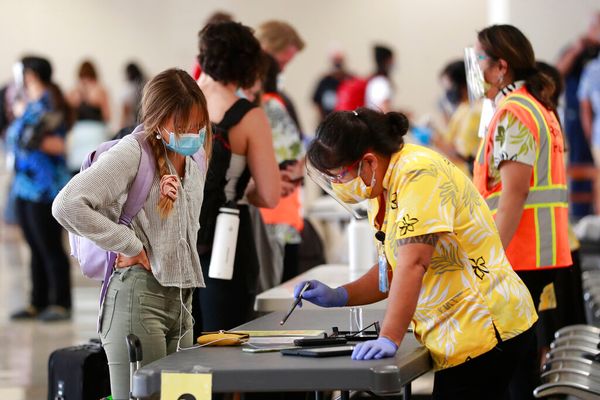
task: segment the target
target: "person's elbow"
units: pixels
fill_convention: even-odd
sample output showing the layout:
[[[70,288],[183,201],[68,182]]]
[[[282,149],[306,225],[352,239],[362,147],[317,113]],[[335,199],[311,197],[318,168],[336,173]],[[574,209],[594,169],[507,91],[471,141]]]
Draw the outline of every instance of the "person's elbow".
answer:
[[[267,190],[265,190],[261,197],[263,204],[263,208],[267,208],[271,209],[276,207],[279,203],[280,199],[280,189],[278,184],[277,187],[271,187]]]
[[[61,191],[56,197],[53,202],[51,209],[52,215],[55,219],[60,225],[65,226],[66,224],[66,220],[69,214],[68,210],[67,201],[67,197],[63,195],[63,191]]]

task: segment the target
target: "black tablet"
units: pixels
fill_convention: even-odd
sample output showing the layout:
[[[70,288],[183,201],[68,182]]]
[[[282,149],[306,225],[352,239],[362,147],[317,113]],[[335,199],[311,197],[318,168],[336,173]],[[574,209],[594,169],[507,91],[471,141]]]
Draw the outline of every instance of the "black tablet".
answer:
[[[347,345],[345,346],[339,346],[317,347],[300,348],[288,349],[280,350],[283,355],[301,356],[308,357],[327,357],[338,356],[351,355],[355,346]]]

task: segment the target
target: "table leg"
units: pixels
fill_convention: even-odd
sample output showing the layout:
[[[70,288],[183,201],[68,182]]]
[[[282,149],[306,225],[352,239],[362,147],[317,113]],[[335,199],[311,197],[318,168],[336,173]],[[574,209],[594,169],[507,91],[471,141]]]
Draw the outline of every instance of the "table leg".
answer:
[[[409,383],[405,385],[402,389],[402,399],[405,400],[410,400],[411,396],[411,384],[409,381]]]

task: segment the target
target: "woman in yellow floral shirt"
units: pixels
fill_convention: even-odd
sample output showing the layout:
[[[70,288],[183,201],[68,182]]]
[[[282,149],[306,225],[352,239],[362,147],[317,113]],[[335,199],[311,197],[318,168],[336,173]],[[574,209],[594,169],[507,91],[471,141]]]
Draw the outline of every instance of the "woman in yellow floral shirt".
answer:
[[[485,202],[468,178],[451,163],[436,152],[420,146],[402,143],[409,123],[404,115],[392,112],[384,114],[363,108],[355,111],[333,113],[325,119],[307,153],[309,165],[330,185],[330,189],[345,203],[369,199],[369,219],[381,241],[379,262],[360,279],[335,289],[313,280],[302,298],[324,307],[363,305],[388,298],[388,306],[379,339],[358,344],[351,358],[359,360],[393,357],[411,323],[418,340],[429,349],[436,369],[434,398],[501,398],[524,351],[533,339],[532,325],[538,320],[529,292],[513,270],[505,255],[493,218]]]

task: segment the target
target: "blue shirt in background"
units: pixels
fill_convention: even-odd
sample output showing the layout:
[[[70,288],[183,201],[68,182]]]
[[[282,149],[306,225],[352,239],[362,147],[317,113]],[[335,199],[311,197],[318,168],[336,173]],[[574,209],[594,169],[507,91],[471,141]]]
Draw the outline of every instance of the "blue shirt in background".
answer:
[[[591,142],[594,147],[600,147],[600,58],[597,58],[586,65],[583,71],[578,90],[578,100],[581,101],[586,100],[590,101],[594,115],[592,130],[592,135]]]
[[[38,100],[28,103],[22,116],[14,120],[7,130],[9,149],[15,153],[15,175],[12,186],[13,194],[20,199],[33,202],[51,203],[62,188],[70,178],[70,174],[66,166],[65,158],[61,156],[55,156],[47,154],[39,150],[27,150],[21,146],[21,139],[26,129],[39,123],[45,113],[52,111],[51,95],[47,92]],[[63,126],[47,134],[65,137],[67,129]]]

